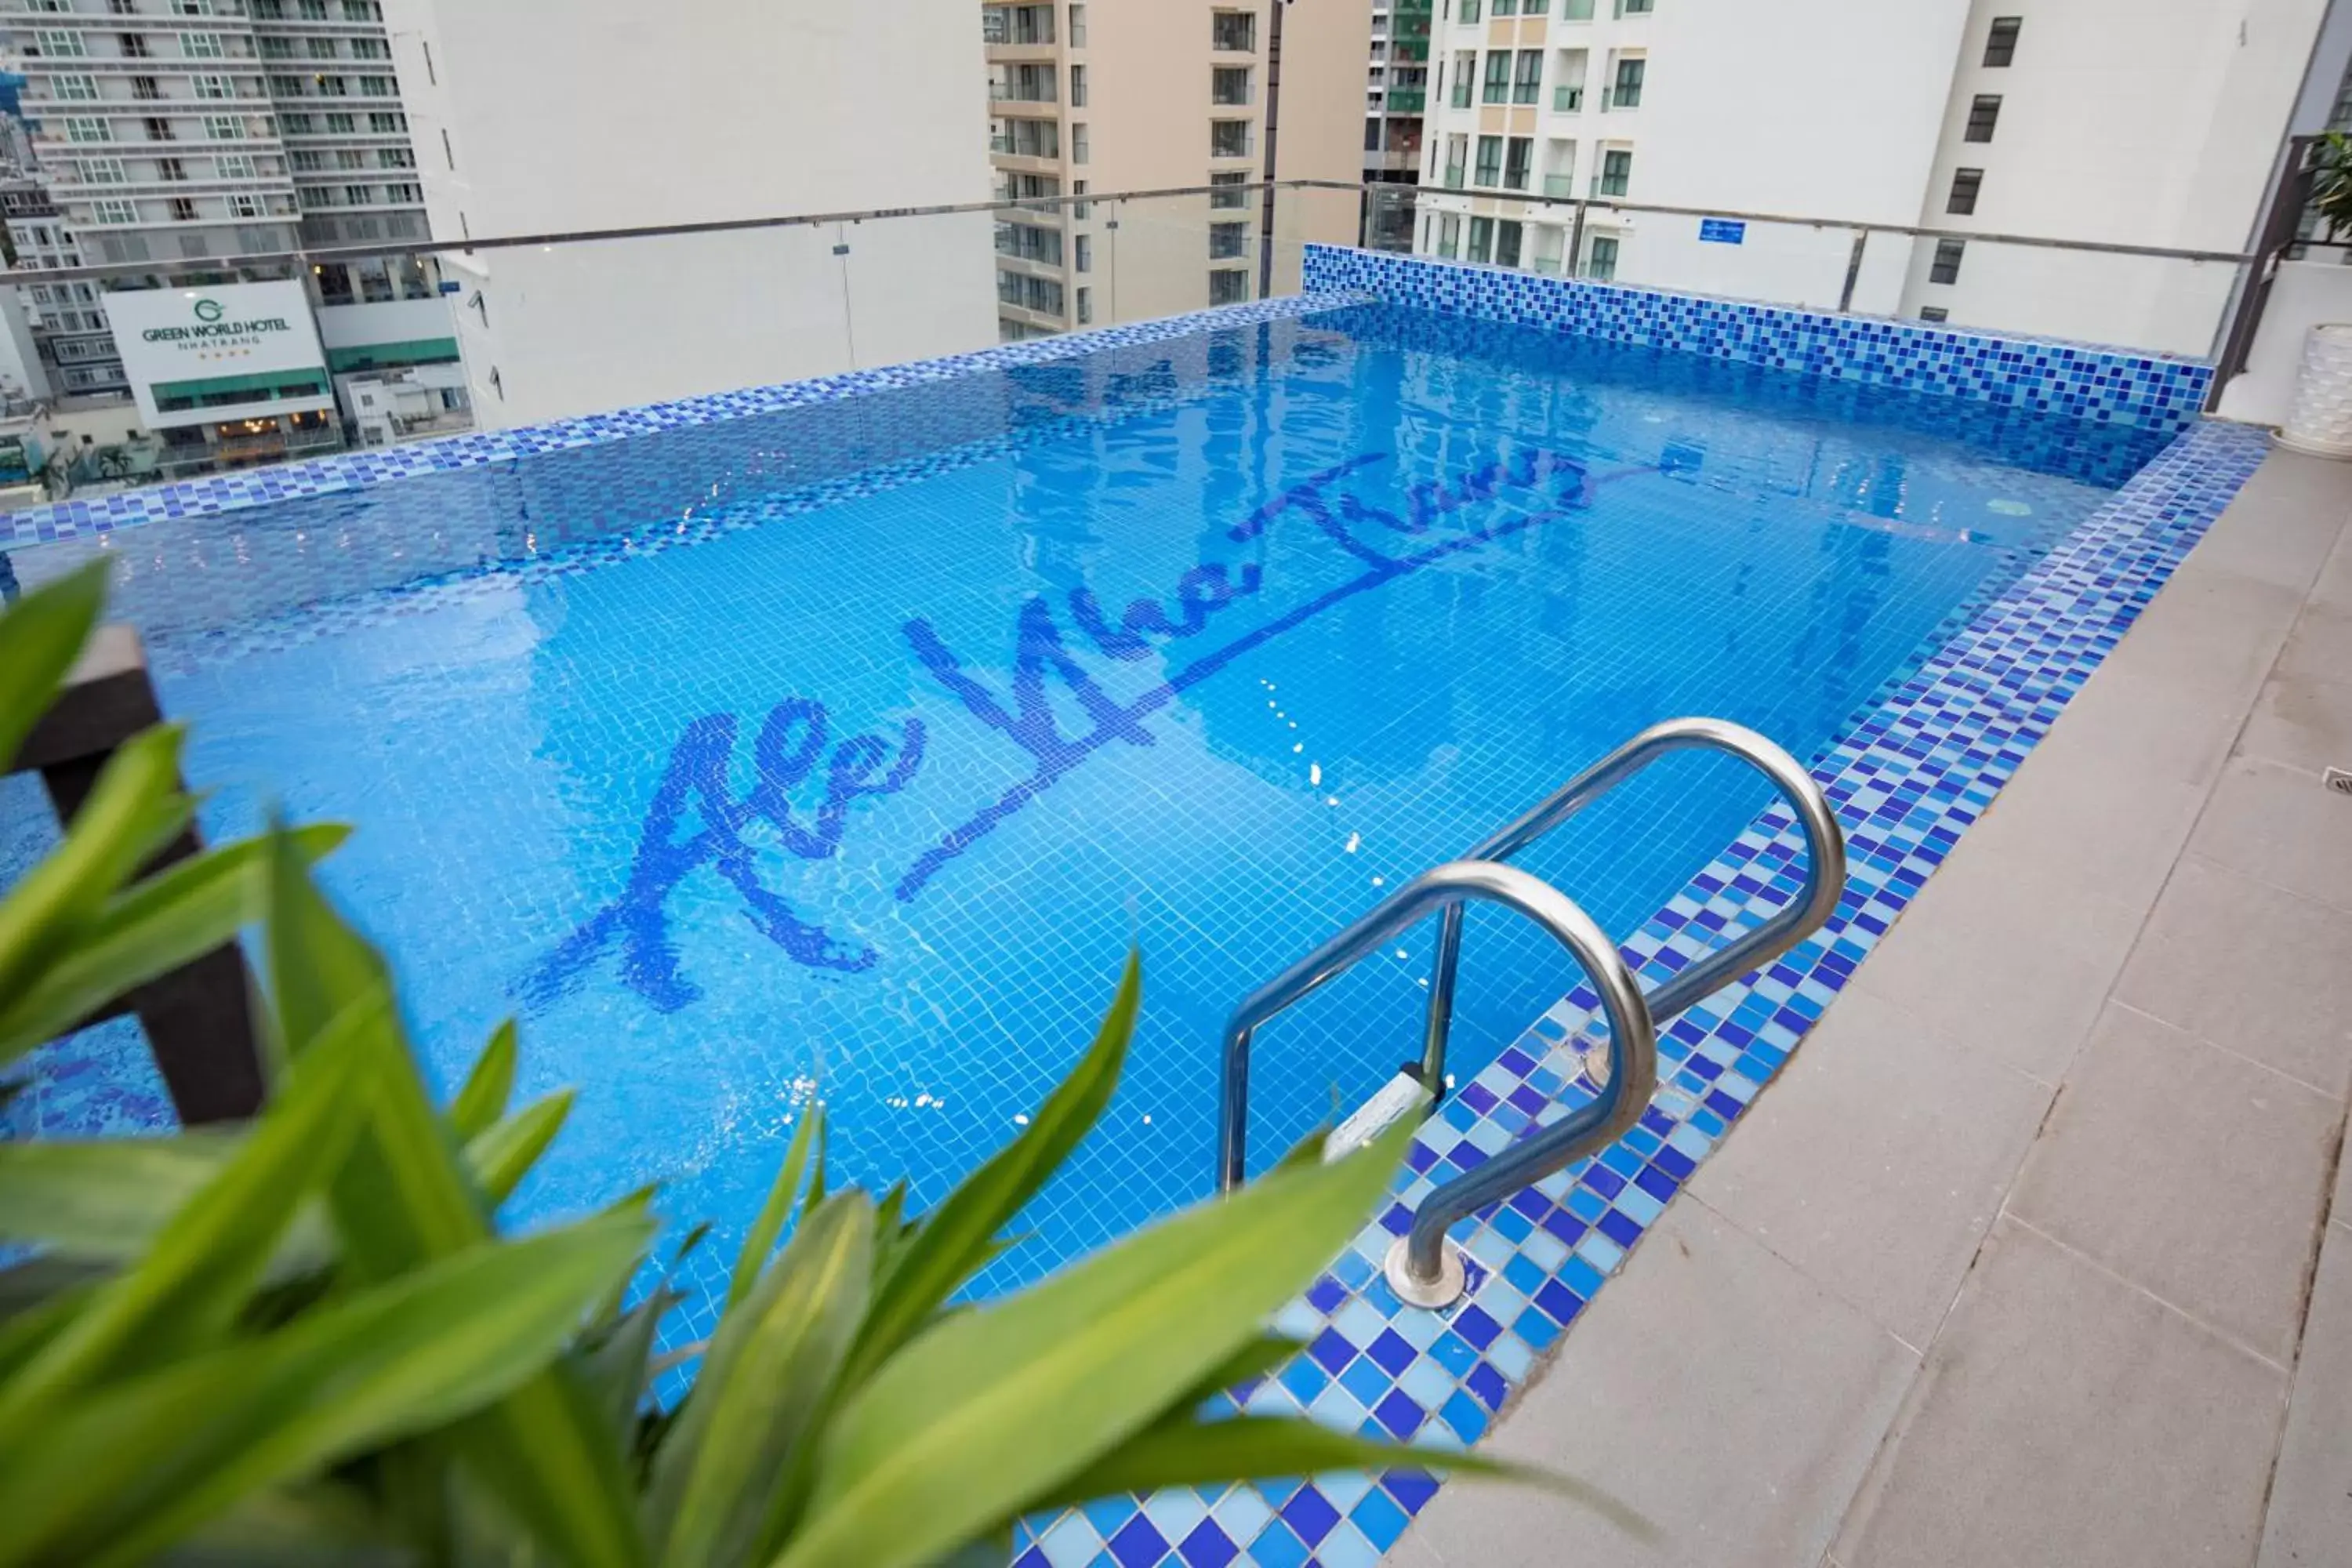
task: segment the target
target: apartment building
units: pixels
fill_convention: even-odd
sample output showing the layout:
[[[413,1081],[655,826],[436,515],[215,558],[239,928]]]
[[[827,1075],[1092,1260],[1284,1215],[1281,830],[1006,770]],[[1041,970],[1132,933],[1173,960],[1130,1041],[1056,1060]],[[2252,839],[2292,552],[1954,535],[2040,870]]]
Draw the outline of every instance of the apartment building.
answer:
[[[238,258],[308,246],[425,239],[428,234],[396,78],[378,0],[11,0],[0,12],[0,52],[26,78],[19,103],[31,127],[32,174],[47,197],[5,214],[20,268],[154,262],[159,271],[141,283],[178,278],[263,277]],[[31,286],[26,300],[60,392],[126,395],[131,390],[91,284]],[[325,305],[430,297],[434,285],[419,267],[373,262],[318,268],[310,281]]]
[[[890,5],[782,6],[763,0],[703,0],[655,11],[636,0],[386,0],[387,18],[423,166],[418,174],[436,235],[477,238],[950,204],[984,207],[990,194],[985,86],[968,0],[904,0]],[[465,252],[444,258],[478,421],[504,426],[982,347],[996,336],[988,216],[966,215]],[[660,104],[650,120],[630,107]]]
[[[1413,216],[1410,192],[1416,180],[1421,163],[1429,77],[1430,37],[1436,0],[1375,0],[1370,20],[1370,53],[1367,76],[1363,177],[1366,184],[1396,186],[1391,199],[1369,204],[1367,216],[1378,220],[1367,234],[1367,242],[1380,247],[1411,248]]]
[[[1099,322],[1163,315],[1254,298],[1259,287],[1262,213],[1260,193],[1244,190],[1119,204],[1050,202],[1096,192],[1247,184],[1275,176],[1357,182],[1362,174],[1370,0],[1121,3],[1118,0],[1036,0],[981,6],[991,114],[988,144],[997,201],[1039,203],[998,211],[995,232],[998,334],[1007,342]],[[1300,243],[1309,237],[1352,243],[1360,204],[1352,192],[1285,193],[1275,220],[1276,289],[1295,288]],[[1280,72],[1276,135],[1265,134],[1268,88]],[[1282,11],[1278,59],[1274,19]]]
[[[1766,8],[1738,0],[1438,0],[1414,247],[1426,254],[1684,290],[1914,317],[2204,353],[2235,276],[2228,266],[2084,255],[1968,242],[1969,232],[2220,251],[2243,247],[2326,3],[2319,0],[1791,0]],[[1851,224],[1952,230],[1955,237],[1874,235],[1857,258]],[[1779,215],[1838,222],[1774,225],[1740,215]],[[1612,200],[1688,210],[1673,215],[1612,208]]]

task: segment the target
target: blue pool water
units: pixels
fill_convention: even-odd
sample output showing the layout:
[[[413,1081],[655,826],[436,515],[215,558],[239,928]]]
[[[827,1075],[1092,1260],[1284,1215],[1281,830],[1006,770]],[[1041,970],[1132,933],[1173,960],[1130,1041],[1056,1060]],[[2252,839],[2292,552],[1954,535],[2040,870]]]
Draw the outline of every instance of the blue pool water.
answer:
[[[1145,957],[1146,1014],[1109,1122],[1045,1197],[1000,1281],[1026,1277],[1209,1189],[1219,1026],[1241,995],[1423,868],[1454,856],[1638,728],[1685,712],[1736,719],[1809,758],[2141,466],[2163,439],[1366,305],[118,535],[122,611],[148,631],[167,709],[197,725],[190,765],[215,836],[250,830],[268,802],[360,827],[328,879],[397,964],[419,1045],[446,1084],[507,1011],[524,1018],[526,1089],[579,1087],[572,1124],[519,1206],[557,1214],[659,1179],[670,1215],[747,1224],[803,1104],[826,1100],[839,1170],[929,1200],[1006,1138],[1086,1043],[1130,943]],[[1729,763],[1671,759],[1527,858],[1615,932],[1631,931],[1743,827],[1765,796]],[[1257,1160],[1360,1100],[1413,1052],[1428,945],[1423,932],[1263,1033],[1253,1077]],[[1466,1077],[1574,980],[1567,961],[1499,915],[1470,920],[1454,1068]],[[28,581],[55,574],[91,547],[51,544],[17,555]]]

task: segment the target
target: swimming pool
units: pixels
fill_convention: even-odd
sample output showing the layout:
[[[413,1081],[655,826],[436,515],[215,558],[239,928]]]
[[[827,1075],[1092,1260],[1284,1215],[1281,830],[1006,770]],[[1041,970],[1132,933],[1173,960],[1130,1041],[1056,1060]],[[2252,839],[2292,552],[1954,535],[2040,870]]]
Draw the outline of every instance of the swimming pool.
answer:
[[[167,710],[197,724],[190,764],[215,835],[249,831],[267,801],[361,827],[328,879],[396,961],[421,1047],[446,1082],[507,1010],[525,1018],[525,1089],[580,1088],[571,1126],[519,1205],[525,1215],[567,1211],[661,1179],[670,1215],[747,1224],[802,1105],[822,1093],[845,1173],[932,1197],[1004,1139],[1085,1043],[1130,942],[1145,955],[1147,1003],[1127,1085],[993,1281],[1011,1284],[1211,1189],[1218,1027],[1238,997],[1420,869],[1455,855],[1633,731],[1683,712],[1734,719],[1811,759],[2101,505],[2168,437],[1851,386],[1380,305],[1349,305],[627,441],[121,532],[122,612],[148,632]],[[1610,799],[1526,859],[1619,934],[1632,931],[1740,832],[1766,795],[1734,766],[1679,757]],[[1415,1050],[1427,932],[1268,1029],[1252,1071],[1258,1158],[1366,1097]],[[1540,938],[1473,913],[1457,1016],[1455,1069],[1467,1078],[1576,979]],[[28,578],[59,570],[88,545],[23,552]]]

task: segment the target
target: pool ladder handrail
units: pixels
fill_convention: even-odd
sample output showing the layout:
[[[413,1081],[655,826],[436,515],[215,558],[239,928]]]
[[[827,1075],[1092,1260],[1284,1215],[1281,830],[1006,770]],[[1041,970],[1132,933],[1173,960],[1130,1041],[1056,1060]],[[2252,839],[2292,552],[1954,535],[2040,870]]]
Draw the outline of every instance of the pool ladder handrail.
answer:
[[[1761,734],[1725,721],[1685,717],[1651,727],[1612,752],[1457,861],[1427,871],[1241,1002],[1223,1039],[1219,1187],[1228,1192],[1242,1183],[1246,1154],[1248,1058],[1254,1032],[1433,910],[1443,909],[1418,1077],[1433,1104],[1443,1095],[1465,903],[1477,900],[1513,908],[1547,930],[1576,960],[1599,994],[1609,1028],[1609,1073],[1595,1100],[1427,1194],[1408,1234],[1391,1246],[1385,1272],[1400,1298],[1413,1305],[1440,1308],[1460,1296],[1465,1271],[1445,1232],[1456,1222],[1609,1145],[1635,1123],[1655,1089],[1655,1029],[1727,982],[1778,959],[1828,921],[1842,895],[1846,876],[1843,836],[1822,790],[1801,763]],[[1798,899],[1749,933],[1690,964],[1645,997],[1608,935],[1558,889],[1504,863],[1660,757],[1686,749],[1717,750],[1746,762],[1771,781],[1806,836],[1807,879]]]

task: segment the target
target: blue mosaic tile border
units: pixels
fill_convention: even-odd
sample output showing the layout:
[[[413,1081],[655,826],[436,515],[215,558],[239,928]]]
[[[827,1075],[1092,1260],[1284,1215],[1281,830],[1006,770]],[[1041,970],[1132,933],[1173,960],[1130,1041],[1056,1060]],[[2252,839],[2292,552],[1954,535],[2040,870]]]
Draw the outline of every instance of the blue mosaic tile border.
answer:
[[[198,479],[101,497],[31,507],[1,517],[0,549],[100,535],[163,519],[202,516],[310,496],[347,491],[397,479],[507,462],[536,454],[593,446],[985,373],[1045,363],[1210,331],[1291,318],[1363,300],[1361,296],[1340,291],[1312,292],[1003,345],[971,353],[641,406],[533,426],[456,436]]]
[[[1583,986],[1562,1000],[1423,1127],[1387,1208],[1276,1324],[1307,1346],[1290,1365],[1239,1394],[1239,1406],[1449,1449],[1473,1445],[1789,1057],[1862,962],[2264,458],[2267,435],[2248,426],[2197,424],[1885,700],[1813,768],[1848,837],[1850,879],[1836,913],[1819,933],[1760,973],[1720,991],[1675,1021],[1659,1038],[1659,1090],[1636,1127],[1599,1156],[1540,1182],[1453,1233],[1469,1253],[1470,1287],[1461,1302],[1437,1314],[1403,1307],[1381,1278],[1385,1250],[1428,1192],[1590,1100],[1580,1052],[1599,1040],[1595,995]],[[1438,1489],[1429,1472],[1409,1470],[1107,1500],[1022,1526],[1015,1568],[1371,1568]],[[1622,947],[1646,990],[1787,906],[1801,890],[1803,838],[1784,806],[1768,811]]]
[[[1391,304],[1504,321],[1869,384],[1973,400],[2089,421],[2177,429],[2198,418],[2211,382],[2211,366],[2201,362],[2091,344],[1993,335],[1892,320],[1673,293],[1363,249],[1312,244],[1306,247],[1303,279],[1307,290],[1361,290]]]

